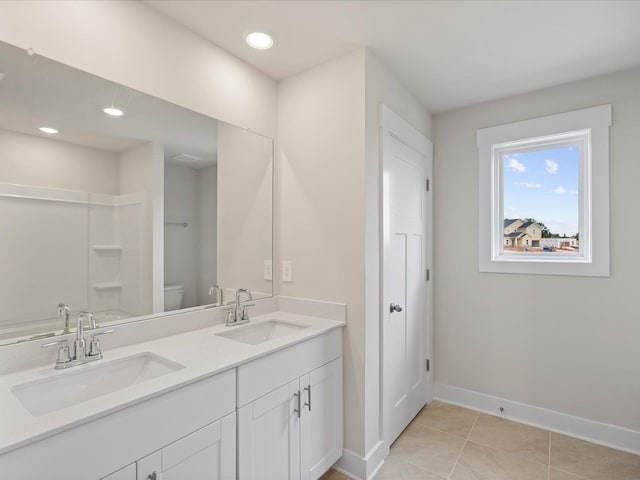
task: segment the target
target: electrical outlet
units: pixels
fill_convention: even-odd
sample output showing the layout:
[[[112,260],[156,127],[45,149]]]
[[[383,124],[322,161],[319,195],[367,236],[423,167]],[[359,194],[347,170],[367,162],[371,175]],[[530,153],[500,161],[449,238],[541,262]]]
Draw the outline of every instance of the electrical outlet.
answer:
[[[282,264],[282,281],[287,282],[293,282],[293,270],[292,272],[293,266],[293,262],[291,261],[283,261]]]
[[[264,280],[272,280],[273,276],[273,269],[272,260],[268,259],[270,260],[264,260],[264,272],[263,277],[264,275]]]

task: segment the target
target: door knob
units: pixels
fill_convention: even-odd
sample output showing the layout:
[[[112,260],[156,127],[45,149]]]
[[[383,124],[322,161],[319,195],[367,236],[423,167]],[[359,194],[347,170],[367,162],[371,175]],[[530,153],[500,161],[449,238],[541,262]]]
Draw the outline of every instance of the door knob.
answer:
[[[390,306],[390,312],[392,313],[397,312],[401,312],[403,308],[401,306],[394,303],[391,303]]]

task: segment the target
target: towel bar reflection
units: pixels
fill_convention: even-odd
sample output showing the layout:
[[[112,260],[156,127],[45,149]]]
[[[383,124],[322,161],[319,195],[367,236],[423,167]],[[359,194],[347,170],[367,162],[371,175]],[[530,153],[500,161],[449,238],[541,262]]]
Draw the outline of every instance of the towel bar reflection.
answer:
[[[190,225],[186,222],[165,222],[165,225],[171,225],[180,226],[184,228],[186,228]]]

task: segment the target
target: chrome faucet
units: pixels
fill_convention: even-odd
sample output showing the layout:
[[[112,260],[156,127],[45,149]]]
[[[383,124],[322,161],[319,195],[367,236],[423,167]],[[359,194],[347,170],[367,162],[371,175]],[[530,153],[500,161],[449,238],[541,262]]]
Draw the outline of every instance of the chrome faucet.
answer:
[[[88,312],[80,312],[76,319],[76,339],[74,342],[74,353],[73,360],[84,360],[86,355],[86,342],[84,338],[84,330],[83,321],[86,315],[92,315]]]
[[[89,325],[89,329],[93,330],[99,327],[96,323],[94,314],[90,312],[86,311],[80,311],[78,315],[78,321],[86,319],[88,319]]]
[[[210,287],[209,294],[210,296],[214,294],[214,291],[218,293],[216,298],[219,300],[218,305],[220,306],[224,305],[224,293],[223,289],[219,286],[218,285],[214,285]]]
[[[227,309],[228,313],[227,317],[226,326],[232,326],[247,323],[250,321],[248,307],[255,306],[255,304],[251,304],[241,305],[241,296],[244,292],[247,296],[249,301],[253,301],[252,293],[247,289],[242,288],[237,290],[236,295],[236,303],[234,307],[230,307]]]
[[[70,313],[70,309],[68,305],[61,303],[60,303],[57,308],[57,316],[59,317],[63,317],[64,319],[64,328],[62,332],[62,334],[66,334],[70,333],[69,322]]]
[[[240,298],[242,293],[246,293],[248,297],[248,300],[253,301],[252,293],[247,289],[242,288],[237,290],[236,295],[236,307],[238,308],[240,305]]]
[[[98,336],[108,334],[113,332],[113,330],[108,330],[92,334],[90,344],[89,350],[87,351],[84,335],[84,320],[88,319],[91,331],[97,328],[94,315],[90,312],[83,311],[78,314],[76,321],[76,338],[74,342],[74,352],[72,357],[67,343],[68,339],[43,344],[42,347],[46,348],[54,346],[59,346],[55,369],[63,369],[97,360],[103,358]]]

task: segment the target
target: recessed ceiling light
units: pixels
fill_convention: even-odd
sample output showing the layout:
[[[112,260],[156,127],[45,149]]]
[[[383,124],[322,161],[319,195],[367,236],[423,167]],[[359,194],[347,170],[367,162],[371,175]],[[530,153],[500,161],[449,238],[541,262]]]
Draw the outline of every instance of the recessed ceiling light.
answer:
[[[263,32],[252,32],[246,35],[245,39],[248,45],[256,49],[264,50],[268,49],[272,47],[274,42],[271,36]]]
[[[199,162],[201,159],[201,157],[196,156],[184,153],[180,153],[175,155],[171,157],[174,161],[178,162],[187,163],[191,163],[191,164]]]
[[[119,117],[124,115],[125,111],[122,109],[112,106],[108,107],[104,107],[102,111],[107,114],[111,116]]]
[[[55,134],[59,133],[58,130],[55,129],[50,127],[40,127],[39,130],[45,133],[50,134]]]

